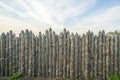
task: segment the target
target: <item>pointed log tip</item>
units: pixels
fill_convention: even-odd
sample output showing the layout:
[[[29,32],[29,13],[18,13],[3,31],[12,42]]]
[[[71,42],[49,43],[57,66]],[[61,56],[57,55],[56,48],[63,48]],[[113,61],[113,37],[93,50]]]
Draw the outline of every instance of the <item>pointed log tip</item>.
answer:
[[[52,31],[52,28],[50,26],[49,31]]]

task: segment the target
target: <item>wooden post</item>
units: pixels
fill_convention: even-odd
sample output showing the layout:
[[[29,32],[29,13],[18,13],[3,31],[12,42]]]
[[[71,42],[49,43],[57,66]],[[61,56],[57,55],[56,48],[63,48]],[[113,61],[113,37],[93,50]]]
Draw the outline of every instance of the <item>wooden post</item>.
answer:
[[[78,44],[79,42],[78,47],[78,51],[79,51],[78,56],[78,60],[79,64],[78,62],[79,71],[79,75],[78,76],[80,80],[81,80],[83,75],[82,72],[82,38],[79,34],[78,39]]]
[[[52,29],[50,27],[49,32],[49,77],[52,77]]]
[[[114,73],[117,74],[118,72],[118,39],[117,34],[115,34],[114,47]],[[116,31],[115,33],[117,33]]]
[[[98,36],[98,43],[99,41],[98,46],[98,56],[99,54],[98,59],[98,79],[102,80],[100,79],[102,79],[102,35],[101,31],[99,31]]]
[[[1,68],[0,71],[1,69],[1,76],[5,76],[5,59],[6,51],[5,53],[6,44],[5,39],[6,41],[6,37],[5,33],[2,33],[1,36],[1,66],[0,64]]]
[[[6,69],[5,74],[6,77],[9,76],[9,33],[7,33],[6,36],[6,64],[5,67],[6,65],[5,69],[6,67],[5,71]],[[0,51],[1,51],[1,50],[0,49]]]
[[[11,30],[9,33],[9,75],[12,75],[12,68],[13,70],[12,65],[12,49],[11,51],[12,47],[12,36],[13,32]]]
[[[39,43],[38,54],[38,76],[41,77],[42,73],[42,36],[40,31],[39,36],[39,38],[38,43],[39,41],[38,45]]]
[[[75,66],[74,64],[75,72],[74,71],[75,76],[73,76],[77,79],[78,79],[79,71],[79,45],[78,38],[78,34],[76,32],[75,37]]]
[[[32,76],[32,56],[33,58],[32,53],[32,31],[30,31],[29,34],[29,64],[28,69],[29,67],[28,72],[28,76]]]
[[[118,35],[118,40],[119,38],[118,42],[119,46],[118,48],[118,52],[119,56],[118,55],[119,59],[119,63],[118,61],[119,66],[118,64],[119,68],[119,71],[118,69],[120,75],[120,35]]]
[[[71,33],[67,32],[67,78],[70,78],[70,46],[71,48],[70,44],[71,46],[70,41],[70,34]]]
[[[46,56],[45,51],[45,44],[46,46],[45,39],[45,35],[43,33],[42,38],[42,77],[45,77],[46,75],[45,71],[46,72],[45,68],[46,70],[46,66],[45,65],[46,63],[45,58],[46,60],[45,56],[46,58],[45,54]]]
[[[105,73],[106,71],[106,77],[105,75],[106,78],[104,79],[107,79],[110,73],[109,69],[110,67],[110,38],[107,34],[106,36],[106,41],[105,48],[106,46],[105,51],[106,56],[105,54],[106,58],[106,64],[105,71],[106,69]]]
[[[62,31],[59,35],[59,77],[63,77],[63,34]]]
[[[105,49],[106,51],[105,47],[106,43],[105,40],[106,42],[105,38],[106,40],[105,31],[102,31],[102,56],[103,54],[102,58],[103,60],[102,61],[103,65],[102,70],[102,76],[103,78],[101,79],[106,80],[106,54]],[[108,47],[109,49],[109,46]]]
[[[74,75],[75,70],[75,66],[74,68],[75,62],[75,42],[74,38],[75,40],[74,36],[75,37],[73,33],[71,35],[71,49],[70,62],[71,60],[70,65],[70,78],[73,78],[74,80],[75,74]]]
[[[13,55],[11,56],[13,56],[12,63],[13,68],[12,73],[13,73],[17,72],[15,70],[15,51],[16,53],[15,49],[16,51],[15,43],[15,39],[16,37],[14,33],[12,36],[12,51]]]
[[[59,41],[58,37],[60,36],[56,35],[56,41],[55,39],[56,43],[56,57],[57,55],[56,59],[57,57],[56,64],[56,77],[59,77]]]
[[[66,51],[67,47],[67,36],[66,29],[64,29],[63,32],[63,52],[64,50],[63,55],[64,53],[63,58],[63,78],[66,78],[67,74],[67,49]]]
[[[98,49],[98,39],[96,35],[95,34],[94,41],[94,54],[93,52],[94,58],[94,80],[97,80],[98,78],[98,51],[97,53]]]
[[[110,56],[111,54],[110,59],[110,73],[113,74],[114,72],[114,51],[113,53],[114,49],[114,43],[113,45],[114,41],[114,36],[112,36],[110,40]]]
[[[16,44],[16,51],[15,49],[16,53],[15,51],[16,58],[15,56],[16,66],[15,64],[16,68],[16,72],[19,72],[19,39],[20,38],[16,37],[16,41],[15,46]]]
[[[25,73],[26,77],[28,74],[28,67],[29,63],[28,65],[29,55],[29,33],[28,28],[25,32]]]

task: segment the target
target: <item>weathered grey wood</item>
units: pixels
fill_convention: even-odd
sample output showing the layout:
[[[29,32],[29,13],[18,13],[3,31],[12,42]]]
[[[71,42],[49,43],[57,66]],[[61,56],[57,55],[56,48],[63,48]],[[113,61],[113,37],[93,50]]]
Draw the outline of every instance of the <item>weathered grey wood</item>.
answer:
[[[114,46],[114,73],[117,74],[118,72],[118,39],[117,34],[115,35]],[[118,32],[114,32],[116,33]]]
[[[66,41],[67,45],[67,77],[70,78],[70,32],[68,30],[67,35],[67,43]]]
[[[40,77],[42,74],[42,39],[41,32],[39,32],[39,37],[38,35],[39,39],[38,42],[39,46],[37,47],[39,47],[38,52],[38,76]]]
[[[33,58],[32,53],[32,31],[30,31],[29,34],[29,64],[28,69],[29,67],[28,72],[28,76],[32,76],[32,56]]]
[[[12,68],[13,70],[12,65],[12,49],[11,51],[12,47],[12,36],[13,32],[11,30],[9,33],[9,75],[13,74],[12,73]]]
[[[102,80],[102,64],[103,66],[102,61],[102,33],[103,32],[99,31],[98,36],[98,43],[99,41],[98,46],[98,66],[99,64],[98,69],[98,79]]]
[[[12,51],[13,55],[11,56],[13,56],[12,63],[13,68],[12,73],[13,73],[17,72],[15,70],[15,51],[16,53],[15,49],[16,51],[15,42],[16,44],[15,39],[16,37],[14,33],[12,36]]]
[[[63,50],[64,51],[63,54],[64,54],[63,57],[63,78],[66,78],[67,74],[67,47],[66,49],[67,43],[67,36],[66,29],[64,29],[63,32],[63,47],[64,45]]]
[[[44,60],[46,60],[45,56],[46,58],[45,54],[46,56],[45,51],[45,44],[46,46],[45,39],[45,35],[43,33],[42,38],[42,77],[45,77],[46,75],[45,71],[46,73],[46,68],[45,64],[46,66],[46,61]]]
[[[80,35],[78,37],[78,44],[79,42],[78,47],[78,52],[79,50],[78,59],[79,60],[78,63],[79,61],[78,65],[79,69],[79,73],[78,78],[81,80],[82,78],[82,74],[83,76],[82,71],[82,39]]]
[[[84,73],[85,79],[86,80],[88,80],[88,74],[89,76],[88,71],[88,57],[89,59],[88,52],[88,41],[89,37],[88,33],[86,33],[85,40],[85,45],[84,43],[85,47],[85,55],[84,53],[85,57],[84,55],[85,60],[84,58],[85,62],[85,65],[84,63],[85,67],[85,69],[84,67],[85,71]]]
[[[106,46],[105,50],[105,54],[107,55],[103,55],[106,57],[106,65],[105,69],[106,77],[105,75],[106,78],[104,79],[107,79],[110,73],[109,68],[110,70],[110,37],[106,35],[106,41],[105,48]]]
[[[118,35],[118,45],[119,43],[118,51],[119,57],[118,55],[119,59],[118,65],[119,63],[118,67],[119,65],[119,71],[118,69],[120,75],[120,35]]]
[[[34,63],[35,67],[33,68],[35,68],[34,73],[35,71],[35,76],[36,78],[38,76],[37,72],[38,74],[38,38],[39,37],[35,36],[35,56]]]
[[[114,41],[114,36],[112,36],[110,40],[110,56],[111,54],[110,59],[110,73],[113,74],[114,72],[114,51],[113,53],[114,49],[114,43],[113,45]]]
[[[85,77],[84,73],[85,75],[84,71],[85,73],[85,39],[86,35],[84,33],[82,36],[82,67],[81,65],[82,69],[82,74],[83,74],[81,79],[84,80],[85,80],[84,77]]]
[[[56,57],[57,55],[56,59],[57,57],[56,62],[56,77],[59,77],[59,42],[58,35],[56,35],[56,55],[57,53]]]
[[[116,34],[111,36],[107,35],[106,35],[104,31],[98,33],[98,36],[94,35],[93,33],[89,31],[85,34],[82,35],[82,37],[76,33],[76,34],[71,33],[73,34],[70,35],[69,31],[66,31],[66,29],[58,35],[53,31],[50,28],[48,32],[48,30],[46,30],[45,34],[41,35],[41,33],[37,36],[32,33],[32,31],[29,32],[27,29],[24,34],[24,30],[23,32],[22,30],[18,37],[14,36],[16,35],[11,31],[3,36],[3,34],[1,34],[0,39],[0,76],[9,76],[16,72],[20,72],[24,74],[26,76],[36,76],[44,78],[47,77],[57,77],[66,78],[87,80],[91,79],[96,80],[106,80],[110,74],[119,73],[120,73],[120,66],[119,68],[120,62],[120,36]]]
[[[75,72],[74,71],[75,76],[73,77],[77,78],[79,74],[79,54],[78,56],[79,52],[79,48],[77,47],[79,47],[78,38],[78,34],[76,32],[75,37],[75,66],[74,64]]]
[[[103,64],[102,71],[102,76],[103,78],[101,79],[106,80],[106,51],[105,53],[106,47],[105,49],[106,41],[105,43],[106,39],[105,41],[106,36],[105,35],[105,31],[102,31],[102,57],[103,61],[102,59]],[[108,47],[109,49],[109,46]]]
[[[56,50],[56,40],[55,42],[56,38],[55,40],[56,36],[55,38],[55,32],[53,32],[52,35],[52,56],[53,54],[52,59],[53,59],[52,62],[53,60],[52,66],[53,64],[53,69],[52,73],[53,71],[52,76],[55,77],[56,77],[56,62],[57,58],[55,57],[57,57]]]
[[[48,77],[49,73],[49,33],[47,29],[45,33],[46,37],[46,77]]]
[[[25,40],[24,42],[24,31],[21,31],[21,37],[20,35],[21,39],[21,54],[20,52],[21,58],[21,73],[24,74],[25,74],[25,58],[24,53],[25,55],[24,50],[25,52],[24,46],[25,48],[24,44]]]
[[[32,76],[35,76],[35,36],[36,35],[32,34]]]
[[[20,38],[21,34],[20,32],[19,35],[19,39],[18,37],[19,41],[19,60],[18,65],[19,63],[18,68],[19,70],[17,71],[21,72],[21,36]]]
[[[28,28],[25,32],[25,75],[28,75],[28,69],[29,63],[28,65],[29,57],[29,33]]]
[[[15,63],[16,71],[17,72],[19,72],[19,39],[20,38],[16,37],[16,44],[15,42],[16,47],[15,45],[16,49],[15,55],[16,55],[15,59],[16,65]]]
[[[9,76],[9,68],[8,70],[9,64],[9,33],[7,33],[6,36],[6,63],[5,67],[6,65],[5,69],[6,71],[5,70],[5,75],[6,77]],[[0,51],[1,51],[1,50],[0,49]]]
[[[1,69],[1,76],[5,76],[5,59],[6,51],[5,53],[6,44],[5,39],[6,41],[6,37],[5,33],[2,33],[1,36],[1,66],[0,64],[1,68],[0,71]]]
[[[97,80],[98,78],[98,38],[95,34],[94,41],[94,45],[95,43],[94,48],[94,78],[92,79]]]
[[[74,80],[75,75],[74,71],[75,73],[75,67],[74,69],[75,63],[75,44],[74,37],[75,37],[73,33],[71,35],[71,48],[70,61],[71,61],[70,64],[70,78],[73,78]]]
[[[94,71],[93,73],[94,69],[93,65],[94,63],[94,53],[93,55],[94,49],[94,34],[93,33],[89,31],[88,34],[89,34],[88,41],[88,72],[89,76],[88,74],[89,78],[89,79],[93,79],[93,77],[94,73],[93,75]]]
[[[49,77],[53,76],[52,75],[52,29],[50,27],[49,32]]]
[[[62,31],[59,35],[59,77],[63,77],[63,34]]]

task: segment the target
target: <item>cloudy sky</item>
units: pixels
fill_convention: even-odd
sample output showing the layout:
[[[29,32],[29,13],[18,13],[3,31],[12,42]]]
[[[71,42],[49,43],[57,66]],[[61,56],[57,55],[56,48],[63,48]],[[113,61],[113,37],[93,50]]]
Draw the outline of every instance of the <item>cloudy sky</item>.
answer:
[[[39,31],[43,31],[50,28],[51,27],[54,31],[59,32],[63,30],[63,28],[65,28],[70,31],[72,32],[76,32],[81,33],[85,32],[89,30],[94,31],[95,33],[99,31],[100,30],[104,30],[107,32],[109,31],[120,30],[120,0],[0,0],[0,33],[10,31],[8,30],[12,30],[16,33],[19,33],[20,31],[25,29],[27,28],[31,30],[35,33],[37,34]]]

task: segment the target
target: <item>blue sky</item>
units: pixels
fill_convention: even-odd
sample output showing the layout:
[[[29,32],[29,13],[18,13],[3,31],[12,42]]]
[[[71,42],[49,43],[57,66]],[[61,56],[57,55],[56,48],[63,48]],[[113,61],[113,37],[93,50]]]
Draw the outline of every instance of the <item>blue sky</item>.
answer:
[[[107,32],[109,31],[120,30],[120,0],[0,0],[0,32],[6,32],[12,29],[15,33],[19,33],[20,31],[25,29],[27,28],[31,30],[35,33],[38,33],[39,31],[43,31],[49,28],[50,27],[57,32],[62,31],[64,27],[65,28],[70,31],[73,32],[83,33],[89,30],[90,30],[96,33],[100,30],[104,30]]]

